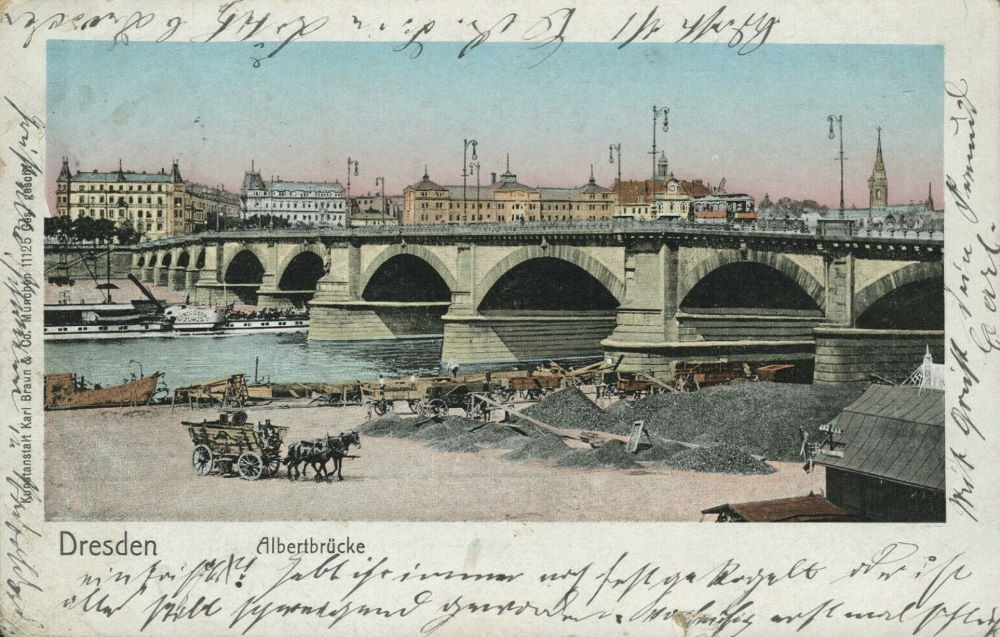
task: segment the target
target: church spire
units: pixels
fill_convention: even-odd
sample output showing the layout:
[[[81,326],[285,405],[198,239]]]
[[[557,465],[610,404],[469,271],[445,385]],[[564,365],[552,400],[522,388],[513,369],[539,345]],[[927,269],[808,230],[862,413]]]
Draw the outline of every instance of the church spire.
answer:
[[[869,210],[878,209],[887,207],[887,176],[884,163],[881,142],[881,127],[878,127],[878,132],[876,154],[874,163],[872,173],[868,180],[870,195]]]
[[[928,190],[926,202],[926,206],[928,211],[934,211],[934,203],[932,193],[932,186],[930,181],[928,184]]]

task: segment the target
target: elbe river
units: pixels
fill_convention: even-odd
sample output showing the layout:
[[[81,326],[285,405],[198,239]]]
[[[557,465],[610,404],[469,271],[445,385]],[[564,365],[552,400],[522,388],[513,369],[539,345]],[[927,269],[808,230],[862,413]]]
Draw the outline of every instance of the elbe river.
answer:
[[[71,372],[84,376],[88,383],[115,385],[140,373],[139,362],[145,375],[158,371],[165,373],[164,381],[170,390],[196,382],[243,372],[249,381],[254,379],[255,360],[259,361],[257,373],[258,380],[269,382],[350,382],[356,379],[374,379],[383,373],[387,378],[441,373],[442,338],[366,341],[328,341],[308,340],[305,333],[210,336],[206,335],[191,336],[63,341],[47,341],[44,348],[46,373]]]

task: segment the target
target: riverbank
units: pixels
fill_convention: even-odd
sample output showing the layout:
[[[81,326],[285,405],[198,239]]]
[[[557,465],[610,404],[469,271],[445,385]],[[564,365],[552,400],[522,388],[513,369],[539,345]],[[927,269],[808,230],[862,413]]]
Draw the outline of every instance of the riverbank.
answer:
[[[698,521],[701,510],[719,504],[803,495],[826,484],[822,468],[806,475],[800,462],[773,462],[774,474],[739,476],[680,471],[655,462],[641,462],[632,470],[560,466],[540,459],[514,463],[503,459],[504,450],[489,449],[476,453],[456,453],[433,448],[422,441],[362,436],[361,458],[345,461],[343,483],[290,482],[282,477],[253,482],[215,476],[197,477],[191,463],[193,445],[181,420],[215,419],[217,411],[162,407],[83,410],[46,413],[45,470],[46,518],[52,520],[206,521],[309,520],[549,521]],[[250,421],[264,420],[290,427],[285,443],[356,429],[366,421],[367,410],[360,407],[305,407],[305,400],[250,409]]]

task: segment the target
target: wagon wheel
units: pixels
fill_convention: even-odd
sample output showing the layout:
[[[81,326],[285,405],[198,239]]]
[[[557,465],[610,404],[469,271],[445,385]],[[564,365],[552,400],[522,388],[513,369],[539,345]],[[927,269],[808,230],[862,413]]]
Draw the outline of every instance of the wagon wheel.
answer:
[[[433,415],[439,417],[447,416],[449,409],[447,404],[444,400],[438,399],[434,399],[428,402],[427,409]]]
[[[407,399],[406,402],[407,406],[411,413],[417,414],[421,413],[421,405],[422,401],[419,399]]]
[[[373,408],[375,413],[380,416],[386,413],[391,410],[391,403],[383,398],[379,400],[373,401]]]
[[[276,474],[280,467],[280,459],[277,453],[268,453],[263,457],[264,469],[262,477],[270,477]]]
[[[192,463],[197,475],[204,476],[208,474],[212,471],[214,463],[213,454],[208,446],[201,444],[195,447],[192,457]]]
[[[237,458],[237,468],[241,478],[247,480],[257,480],[264,474],[265,468],[265,464],[260,455],[252,451],[245,451]]]

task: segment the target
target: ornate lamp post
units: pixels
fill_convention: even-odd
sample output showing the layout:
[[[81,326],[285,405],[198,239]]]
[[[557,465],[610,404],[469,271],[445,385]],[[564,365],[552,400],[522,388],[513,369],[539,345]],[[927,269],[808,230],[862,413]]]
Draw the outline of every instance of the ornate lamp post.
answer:
[[[471,146],[472,151],[471,154],[471,160],[477,160],[477,149],[478,141],[474,139],[463,139],[463,169],[462,173],[463,183],[463,213],[467,212],[467,197],[466,193],[467,183],[467,178],[469,173],[468,156],[468,150]]]
[[[843,145],[843,132],[842,127],[843,119],[842,115],[835,116],[832,114],[828,116],[829,128],[828,138],[832,140],[839,135],[839,143],[840,181],[840,189],[839,212],[841,218],[844,218],[844,161],[845,159]],[[834,123],[836,122],[838,126],[838,132],[836,136],[834,130]]]
[[[475,215],[479,215],[480,205],[480,164],[477,160],[469,163],[468,169],[470,173],[474,171],[476,176],[476,209]]]
[[[352,168],[354,176],[358,176],[358,169],[359,163],[357,160],[353,160],[349,157],[347,161],[348,170],[347,173],[347,216],[349,217],[352,211],[352,202],[350,194],[351,182],[351,176]]]
[[[387,205],[385,197],[385,180],[384,176],[382,177],[377,177],[375,183],[376,187],[381,186],[382,212],[382,223],[385,223]]]
[[[615,155],[617,154],[618,177],[616,182],[620,183],[622,176],[621,153],[621,144],[619,143],[609,145],[609,163],[616,164],[616,159]],[[655,157],[654,159],[654,167],[655,165]]]
[[[662,116],[662,129],[665,134],[669,130],[668,118],[669,108],[665,106],[661,107],[652,106],[653,114],[653,126],[652,147],[651,156],[652,154],[653,178],[655,182],[656,170],[656,164],[657,160],[656,155],[657,148],[656,141],[656,132],[658,119]]]

